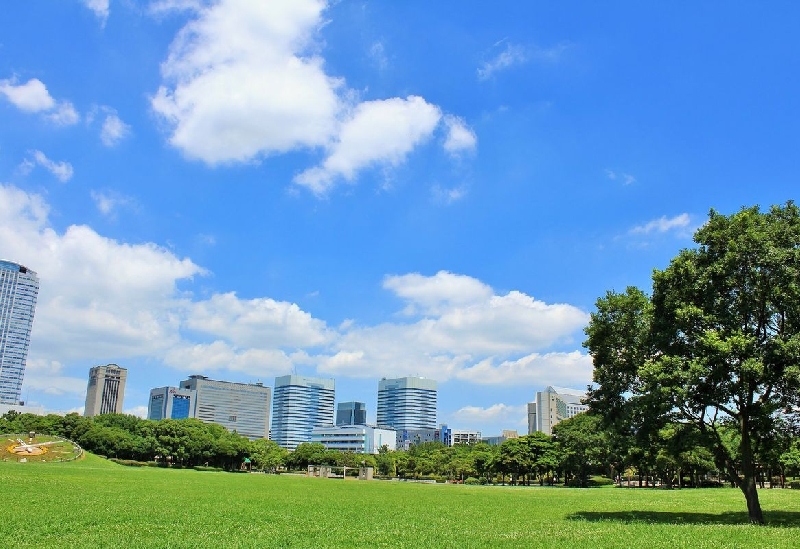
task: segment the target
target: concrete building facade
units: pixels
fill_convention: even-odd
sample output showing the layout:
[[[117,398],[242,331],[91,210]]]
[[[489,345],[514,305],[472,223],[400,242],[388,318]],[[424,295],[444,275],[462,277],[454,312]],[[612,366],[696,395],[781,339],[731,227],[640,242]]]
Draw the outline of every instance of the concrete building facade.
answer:
[[[207,423],[217,423],[229,430],[252,440],[269,437],[271,389],[260,383],[242,383],[213,380],[201,375],[192,375],[186,380],[180,382],[180,389],[195,391],[196,395],[193,417]]]
[[[299,444],[311,441],[313,428],[332,426],[334,417],[335,383],[333,379],[316,378],[296,375],[275,377],[272,424],[269,438],[280,446],[293,452]]]
[[[84,414],[87,417],[109,413],[122,413],[125,387],[127,376],[127,369],[114,364],[103,365],[90,368]]]
[[[564,420],[588,410],[588,406],[580,402],[586,397],[586,393],[578,390],[548,386],[545,391],[537,392],[535,401],[528,404],[528,435],[537,432],[542,432],[548,435],[552,435],[552,427]]]
[[[13,405],[20,405],[22,387],[39,287],[39,281],[37,273],[20,264],[5,260],[0,260],[0,404]]]

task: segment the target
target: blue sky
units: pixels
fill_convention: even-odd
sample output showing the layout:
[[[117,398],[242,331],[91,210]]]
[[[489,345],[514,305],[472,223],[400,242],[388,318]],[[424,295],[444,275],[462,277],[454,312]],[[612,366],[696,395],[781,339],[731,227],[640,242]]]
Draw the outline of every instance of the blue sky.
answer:
[[[650,274],[687,245],[711,208],[728,214],[746,205],[781,203],[793,198],[798,174],[800,52],[795,2],[775,2],[766,10],[753,3],[645,5],[639,2],[359,2],[202,0],[79,0],[6,5],[0,24],[0,255],[38,271],[41,288],[23,394],[28,402],[61,411],[82,408],[89,367],[113,361],[129,369],[125,410],[141,414],[151,387],[175,384],[194,372],[225,380],[266,382],[290,372],[336,378],[337,400],[363,400],[374,419],[377,384],[381,376],[421,375],[439,380],[439,421],[491,435],[510,428],[525,432],[525,404],[547,385],[583,388],[591,379],[591,361],[582,350],[583,329],[597,297],[633,284],[649,289]]]

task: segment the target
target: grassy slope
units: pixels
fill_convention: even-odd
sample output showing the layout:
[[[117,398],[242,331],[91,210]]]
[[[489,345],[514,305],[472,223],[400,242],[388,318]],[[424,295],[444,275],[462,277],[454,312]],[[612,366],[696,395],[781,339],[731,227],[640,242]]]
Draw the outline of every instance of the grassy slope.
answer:
[[[150,547],[491,547],[641,547],[652,548],[797,547],[800,536],[800,492],[787,490],[760,491],[769,526],[762,528],[745,525],[744,499],[738,491],[729,489],[667,491],[606,488],[589,490],[452,486],[311,479],[299,477],[235,474],[122,467],[90,455],[84,460],[67,464],[32,464],[0,463],[0,485],[3,489],[3,503],[0,507],[0,539],[11,541],[35,540],[36,546],[106,547],[127,548]]]

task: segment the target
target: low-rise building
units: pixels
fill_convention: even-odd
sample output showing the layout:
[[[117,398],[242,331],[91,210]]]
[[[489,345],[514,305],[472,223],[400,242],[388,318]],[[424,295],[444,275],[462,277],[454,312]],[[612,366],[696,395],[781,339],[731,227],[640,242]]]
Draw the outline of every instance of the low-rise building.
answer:
[[[337,426],[314,427],[311,434],[311,443],[322,443],[326,449],[357,453],[376,454],[382,446],[386,446],[389,450],[396,450],[396,434],[394,430],[379,428],[367,425],[337,425]]]

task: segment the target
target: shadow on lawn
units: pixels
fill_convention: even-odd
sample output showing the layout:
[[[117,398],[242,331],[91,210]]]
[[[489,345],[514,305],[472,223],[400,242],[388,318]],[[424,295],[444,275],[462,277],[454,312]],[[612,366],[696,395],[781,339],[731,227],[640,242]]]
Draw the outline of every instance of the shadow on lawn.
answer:
[[[746,512],[726,512],[717,514],[688,512],[626,511],[607,512],[583,511],[566,515],[568,520],[597,522],[604,521],[615,521],[625,523],[682,524],[716,524],[735,525],[748,524],[748,516]],[[764,511],[766,526],[773,527],[800,527],[800,512],[778,511]]]

